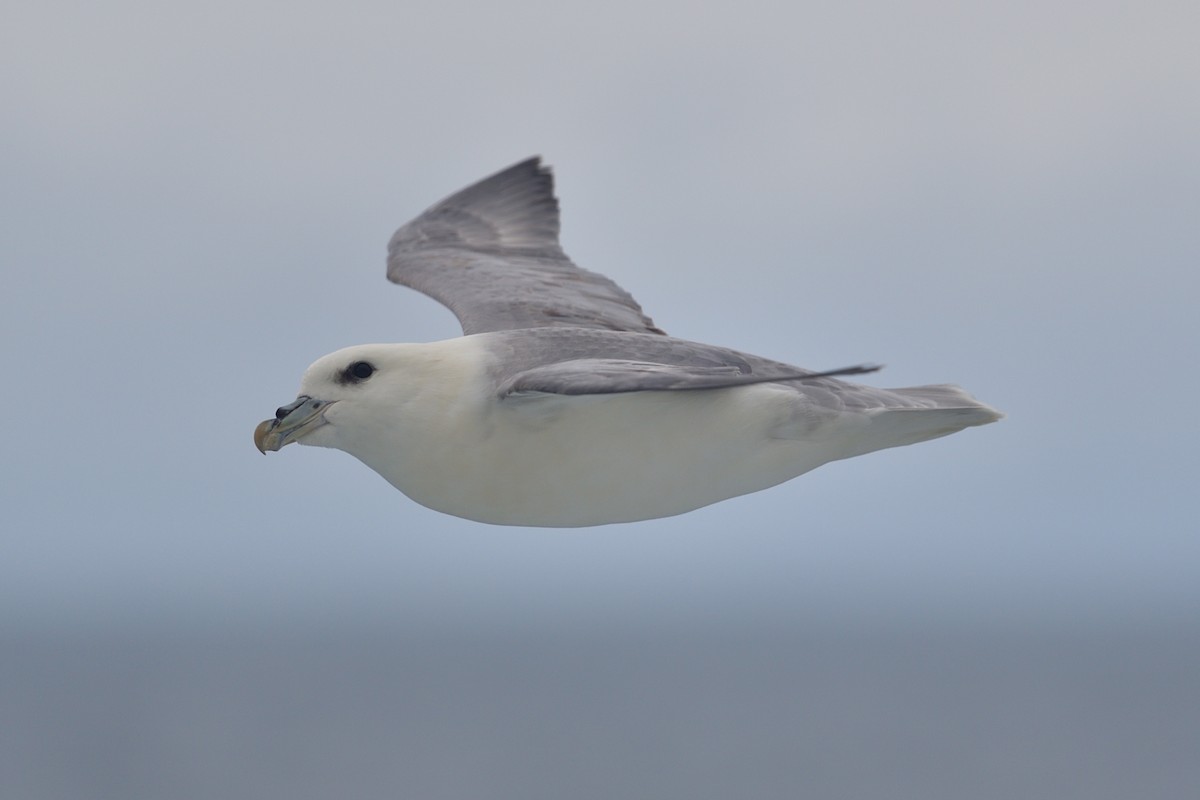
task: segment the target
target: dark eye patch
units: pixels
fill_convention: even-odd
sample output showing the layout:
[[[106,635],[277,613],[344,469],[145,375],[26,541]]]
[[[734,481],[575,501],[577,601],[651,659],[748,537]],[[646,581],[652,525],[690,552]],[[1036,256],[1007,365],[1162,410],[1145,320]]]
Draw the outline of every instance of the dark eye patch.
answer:
[[[351,364],[339,373],[338,382],[344,384],[353,384],[360,383],[371,377],[377,369],[371,363],[364,361],[358,361]]]

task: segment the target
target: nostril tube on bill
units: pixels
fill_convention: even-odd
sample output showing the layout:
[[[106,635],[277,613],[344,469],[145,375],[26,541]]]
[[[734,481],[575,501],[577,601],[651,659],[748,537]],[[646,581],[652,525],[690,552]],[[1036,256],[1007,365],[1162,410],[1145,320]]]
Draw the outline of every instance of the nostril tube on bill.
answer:
[[[277,408],[275,415],[276,420],[281,421],[287,416],[312,399],[306,395],[301,395],[293,402],[281,407]]]

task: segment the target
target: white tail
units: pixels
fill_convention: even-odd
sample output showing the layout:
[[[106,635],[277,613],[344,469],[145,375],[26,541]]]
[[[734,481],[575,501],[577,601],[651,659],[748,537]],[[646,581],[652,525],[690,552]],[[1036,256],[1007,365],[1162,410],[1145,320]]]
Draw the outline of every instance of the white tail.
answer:
[[[1004,414],[976,400],[956,385],[930,385],[887,390],[889,393],[900,398],[903,404],[891,404],[865,411],[871,422],[863,428],[861,440],[870,447],[862,449],[860,453],[917,443],[945,436],[973,426],[985,425],[1003,418]]]

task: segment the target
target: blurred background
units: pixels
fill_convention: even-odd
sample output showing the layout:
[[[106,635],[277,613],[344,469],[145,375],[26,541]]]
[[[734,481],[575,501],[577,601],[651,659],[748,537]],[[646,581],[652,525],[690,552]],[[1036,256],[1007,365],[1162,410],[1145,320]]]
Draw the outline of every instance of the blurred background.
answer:
[[[1200,11],[1191,3],[696,3],[406,2],[165,4],[121,0],[103,5],[52,1],[9,8],[0,38],[1,359],[5,417],[0,483],[0,792],[4,798],[608,797],[1181,798],[1200,788],[1200,517],[1196,495],[1200,232]],[[875,385],[957,382],[1010,416],[1000,424],[827,466],[782,486],[664,521],[565,531],[488,527],[422,509],[344,453],[293,447],[264,459],[251,446],[253,426],[290,398],[314,358],[352,343],[441,340],[460,333],[449,311],[384,279],[384,247],[394,228],[456,189],[534,153],[556,168],[566,252],[629,289],[664,330],[817,369],[867,361],[886,363]]]

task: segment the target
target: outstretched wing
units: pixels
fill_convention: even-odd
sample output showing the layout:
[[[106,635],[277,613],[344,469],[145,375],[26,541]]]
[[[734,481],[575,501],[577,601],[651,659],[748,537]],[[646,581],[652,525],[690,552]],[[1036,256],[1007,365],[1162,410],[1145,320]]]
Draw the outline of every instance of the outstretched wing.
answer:
[[[662,334],[629,293],[607,278],[574,265],[559,246],[559,214],[550,170],[536,157],[520,162],[447,198],[397,230],[389,244],[388,279],[431,296],[453,311],[467,335],[481,332],[562,326]]]

